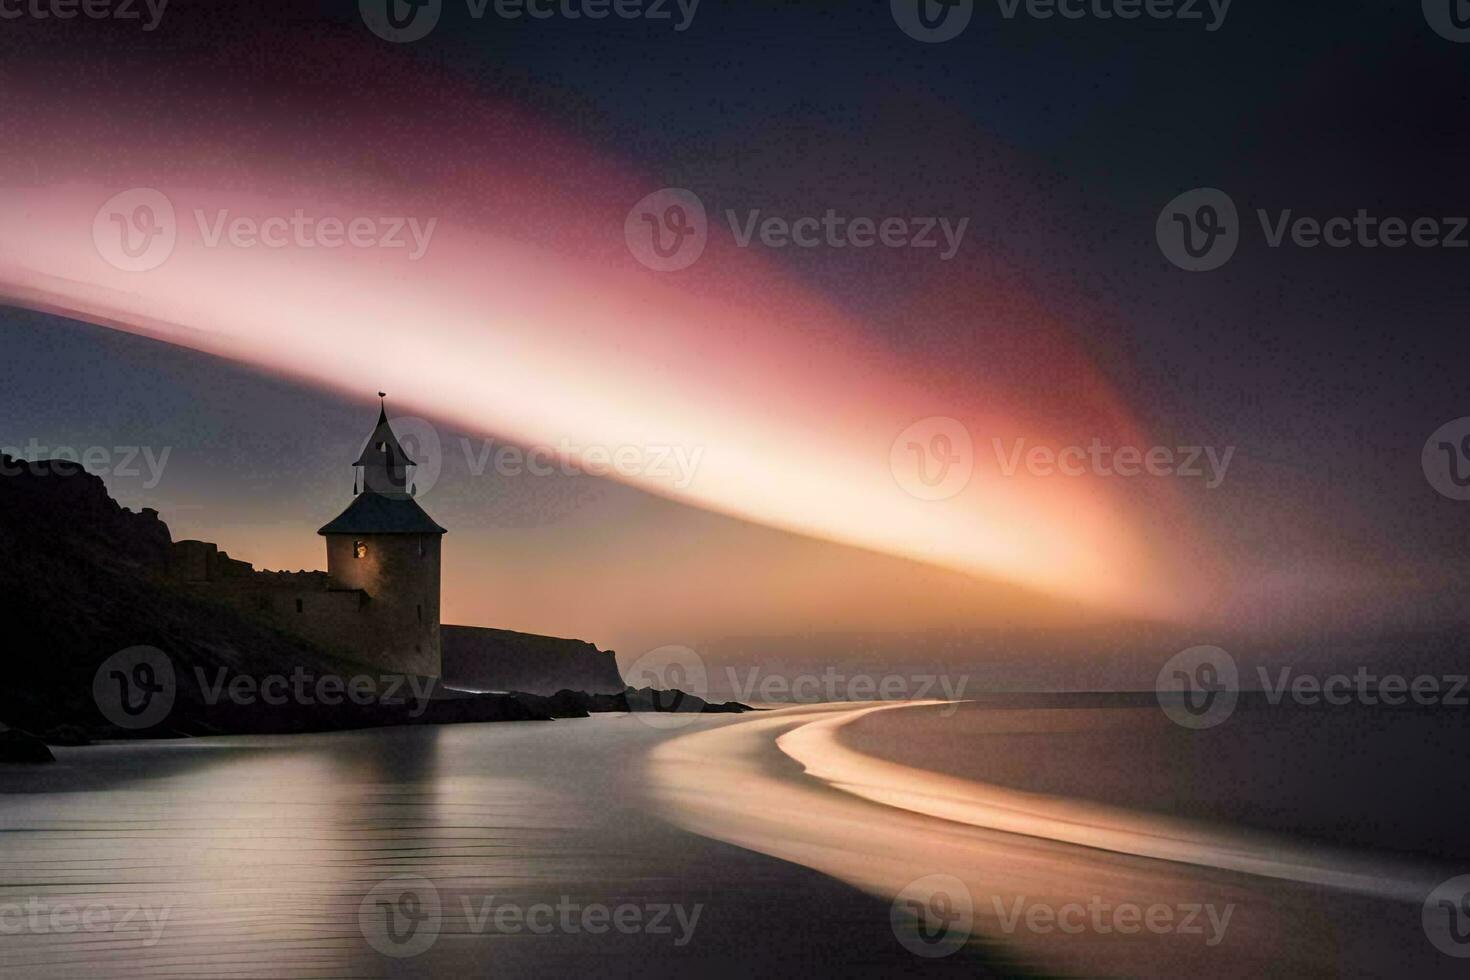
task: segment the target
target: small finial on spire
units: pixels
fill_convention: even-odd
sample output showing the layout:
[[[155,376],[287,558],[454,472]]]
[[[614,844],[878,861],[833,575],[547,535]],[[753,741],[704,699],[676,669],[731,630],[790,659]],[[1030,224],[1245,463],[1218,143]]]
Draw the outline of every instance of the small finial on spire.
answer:
[[[386,393],[381,391],[377,393],[381,400],[386,398]]]

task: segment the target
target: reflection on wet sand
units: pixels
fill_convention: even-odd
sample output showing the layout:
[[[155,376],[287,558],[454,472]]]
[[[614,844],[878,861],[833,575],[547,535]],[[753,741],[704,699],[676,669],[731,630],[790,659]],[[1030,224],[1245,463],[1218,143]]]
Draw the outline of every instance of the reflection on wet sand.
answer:
[[[473,843],[431,831],[449,808],[467,809],[433,791],[437,740],[434,732],[408,729],[403,737],[366,754],[349,738],[239,739],[98,746],[62,757],[74,764],[40,777],[60,784],[55,792],[17,792],[16,774],[9,773],[0,807],[0,859],[6,871],[0,902],[33,905],[41,914],[6,939],[5,970],[28,976],[96,972],[110,976],[193,975],[204,962],[216,973],[252,974],[286,962],[301,975],[371,974],[375,965],[364,961],[356,913],[363,882],[377,871],[437,849],[492,846],[498,821],[492,807],[464,814],[467,823],[487,827]],[[99,928],[73,927],[68,912],[90,915]],[[411,782],[396,777],[409,771],[420,775]]]
[[[888,904],[816,872],[688,833],[648,814],[646,753],[675,734],[622,714],[563,722],[462,725],[299,736],[209,738],[60,749],[56,766],[0,768],[0,977],[270,976],[275,977],[622,975],[643,977],[751,975],[779,961],[789,973],[891,976],[914,962],[888,928]],[[431,881],[443,913],[423,948],[406,957],[375,948],[360,912],[376,887],[400,875]],[[599,919],[557,918],[548,930],[500,920],[486,910],[593,907]],[[940,964],[940,975],[983,976],[986,964],[962,953]],[[602,911],[624,908],[644,916],[642,927],[609,927]],[[741,715],[689,718],[689,732],[736,724]],[[15,918],[29,906],[48,910],[31,921]],[[91,912],[94,929],[84,929],[72,913]]]
[[[1205,828],[1111,808],[998,789],[888,763],[851,751],[834,738],[835,730],[874,708],[828,705],[787,709],[726,728],[693,734],[656,748],[651,763],[661,804],[675,820],[694,831],[818,869],[881,897],[894,898],[915,880],[942,873],[960,879],[967,894],[944,898],[973,906],[975,942],[1039,972],[1079,975],[1392,975],[1410,967],[1428,975],[1449,974],[1455,964],[1428,946],[1420,926],[1420,898],[1434,885],[1434,873],[1320,848],[1284,847],[1258,834],[1217,835]],[[699,762],[719,767],[717,779],[698,785],[689,777]],[[1046,766],[1046,742],[1036,742],[1034,765]],[[710,785],[732,787],[724,794],[710,793]]]

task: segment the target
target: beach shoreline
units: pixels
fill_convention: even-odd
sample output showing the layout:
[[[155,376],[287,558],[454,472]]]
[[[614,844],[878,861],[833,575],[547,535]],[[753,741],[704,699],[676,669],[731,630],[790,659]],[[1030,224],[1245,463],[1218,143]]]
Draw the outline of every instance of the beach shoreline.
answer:
[[[479,975],[748,976],[754,973],[901,975],[916,965],[889,929],[887,904],[823,874],[681,830],[649,812],[647,752],[679,734],[731,725],[744,716],[684,715],[659,728],[638,715],[614,714],[539,724],[491,723],[278,736],[230,736],[59,748],[54,766],[0,768],[0,925],[6,926],[0,977],[161,976],[397,977]],[[401,957],[372,929],[376,890],[409,879],[427,882],[439,915],[428,947]],[[132,916],[126,928],[80,929],[73,911]],[[990,975],[987,965],[967,951],[940,966],[944,975]],[[44,914],[32,922],[23,911],[32,906],[66,915],[59,928]],[[622,914],[633,931],[609,926]]]
[[[1233,828],[1222,834],[1220,828],[1115,807],[1013,791],[904,766],[843,746],[839,733],[865,717],[880,717],[896,732],[933,703],[798,707],[663,744],[650,755],[660,804],[669,818],[690,830],[823,871],[882,900],[897,901],[947,878],[945,903],[968,906],[972,946],[1027,971],[1050,975],[1388,975],[1410,965],[1425,976],[1450,975],[1455,964],[1428,944],[1420,925],[1420,902],[1437,881],[1426,868]],[[1098,909],[1173,914],[1172,929],[1117,929]],[[716,785],[740,785],[741,791],[721,797],[699,790],[688,776],[697,760],[726,774]],[[1044,742],[1035,741],[1033,763],[1046,765]],[[1191,915],[1202,928],[1184,927]]]

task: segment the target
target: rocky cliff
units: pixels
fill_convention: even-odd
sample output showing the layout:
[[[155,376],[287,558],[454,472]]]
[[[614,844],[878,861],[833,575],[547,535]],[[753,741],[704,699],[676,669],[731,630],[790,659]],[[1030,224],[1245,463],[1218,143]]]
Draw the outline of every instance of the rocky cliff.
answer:
[[[585,641],[544,636],[491,628],[445,625],[441,629],[443,681],[449,687],[475,691],[516,691],[548,696],[569,689],[595,694],[623,693],[625,686],[612,651],[604,651]]]
[[[44,734],[51,744],[84,744],[89,738],[154,737],[255,732],[303,732],[383,725],[542,719],[583,715],[590,711],[743,711],[743,705],[713,706],[674,692],[626,692],[612,655],[588,643],[489,629],[449,626],[459,685],[474,690],[530,693],[465,695],[434,679],[392,675],[342,659],[235,606],[214,601],[179,572],[179,555],[167,527],[151,509],[136,514],[116,504],[100,479],[69,462],[22,462],[0,454],[0,609],[6,641],[0,648],[0,724]],[[8,735],[0,756],[25,756],[29,748],[20,734]],[[270,576],[233,561],[240,575]]]

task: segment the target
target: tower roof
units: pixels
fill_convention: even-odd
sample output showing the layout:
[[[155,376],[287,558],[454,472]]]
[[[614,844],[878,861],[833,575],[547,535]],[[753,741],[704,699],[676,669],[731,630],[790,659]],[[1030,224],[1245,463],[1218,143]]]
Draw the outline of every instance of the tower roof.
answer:
[[[380,415],[376,426],[354,466],[387,465],[394,466],[417,465],[407,454],[399,442],[387,419],[385,404],[380,406]]]
[[[319,529],[318,534],[443,534],[448,532],[432,520],[413,498],[390,495],[367,491],[357,496],[338,517]]]

